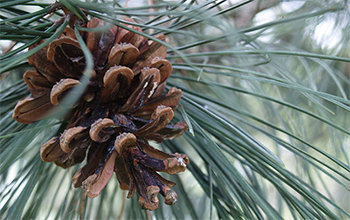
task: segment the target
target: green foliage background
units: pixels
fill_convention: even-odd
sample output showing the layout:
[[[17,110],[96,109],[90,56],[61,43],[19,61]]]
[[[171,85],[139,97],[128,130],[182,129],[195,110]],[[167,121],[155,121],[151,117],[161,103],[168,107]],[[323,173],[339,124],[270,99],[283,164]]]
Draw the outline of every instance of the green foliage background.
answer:
[[[48,119],[28,125],[18,123],[11,118],[13,108],[18,101],[30,94],[20,75],[30,68],[26,59],[38,49],[27,51],[27,47],[44,38],[49,42],[57,37],[67,24],[63,22],[57,26],[53,22],[62,16],[61,10],[48,17],[50,4],[41,1],[21,0],[0,0],[0,23],[2,44],[0,90],[0,127],[0,219],[197,219],[349,219],[350,180],[349,151],[350,99],[350,14],[348,1],[334,0],[276,1],[264,11],[272,10],[275,16],[272,20],[258,24],[252,20],[266,1],[216,1],[212,0],[150,1],[136,6],[132,0],[127,8],[122,1],[84,1],[62,0],[58,1],[79,16],[96,17],[107,20],[119,26],[124,16],[133,17],[149,38],[160,32],[167,35],[168,58],[173,64],[174,71],[167,85],[183,89],[181,104],[176,113],[176,120],[186,120],[190,127],[189,132],[174,141],[167,141],[160,145],[165,151],[186,153],[190,159],[187,172],[168,177],[178,184],[173,188],[179,195],[178,204],[169,207],[160,202],[160,208],[153,212],[147,212],[139,209],[136,196],[129,200],[119,187],[116,178],[112,179],[99,197],[92,199],[84,197],[81,189],[73,189],[71,179],[79,166],[65,170],[41,161],[39,154],[40,145],[59,132],[62,121],[57,119]],[[331,33],[329,38],[319,42],[315,38],[315,31],[321,24],[335,24],[326,30]],[[2,45],[8,42],[18,42],[9,50]],[[287,11],[281,6],[287,4],[299,6]],[[327,44],[333,37],[337,43],[331,47]],[[257,8],[252,11],[247,10],[252,5]],[[249,16],[246,20],[239,20],[243,16]]]

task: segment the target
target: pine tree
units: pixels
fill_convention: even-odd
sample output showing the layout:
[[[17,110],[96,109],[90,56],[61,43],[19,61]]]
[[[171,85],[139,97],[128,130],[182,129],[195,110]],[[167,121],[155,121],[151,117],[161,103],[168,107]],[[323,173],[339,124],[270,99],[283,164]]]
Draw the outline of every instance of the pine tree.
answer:
[[[1,0],[0,5],[1,24],[0,132],[0,219],[223,219],[350,219],[350,210],[348,206],[350,179],[349,152],[350,96],[350,22],[348,1],[236,1],[158,1],[138,2],[62,0],[50,3],[27,0]],[[333,24],[327,39],[319,39],[320,27]],[[268,12],[273,17],[260,23],[259,17]],[[105,174],[114,168],[119,171],[111,176]],[[100,176],[110,178],[107,184]]]

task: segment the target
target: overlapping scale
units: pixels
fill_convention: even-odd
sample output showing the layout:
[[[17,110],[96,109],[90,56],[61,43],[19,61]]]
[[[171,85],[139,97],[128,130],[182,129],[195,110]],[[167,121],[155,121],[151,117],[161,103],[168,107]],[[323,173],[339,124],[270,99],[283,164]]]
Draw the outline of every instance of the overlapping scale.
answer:
[[[165,59],[166,55],[166,47],[159,42],[152,41],[136,33],[110,24],[94,17],[84,26],[88,28],[97,28],[104,31],[80,32],[94,59],[94,73],[84,93],[76,104],[72,108],[67,125],[60,135],[52,138],[41,146],[40,154],[43,161],[52,162],[59,166],[66,168],[82,162],[86,157],[86,164],[73,176],[73,183],[75,187],[82,187],[90,197],[98,196],[115,173],[122,189],[129,190],[128,198],[138,192],[140,208],[155,210],[158,206],[158,193],[165,197],[165,204],[172,205],[177,202],[177,194],[169,188],[176,184],[165,179],[157,172],[172,174],[184,171],[189,161],[186,155],[180,154],[169,154],[156,149],[149,145],[149,140],[160,142],[178,137],[187,130],[187,124],[183,121],[170,124],[174,116],[174,111],[178,105],[182,93],[180,89],[173,87],[167,93],[163,94],[166,82],[172,71],[172,64]],[[47,46],[30,57],[29,62],[37,71],[27,71],[24,75],[24,79],[27,84],[32,96],[17,103],[12,118],[22,123],[31,123],[42,119],[50,115],[50,111],[56,107],[60,107],[62,102],[74,87],[79,85],[85,66],[85,58],[72,27],[67,27],[60,37],[54,40]],[[140,33],[142,28],[131,25],[126,26]],[[166,40],[163,34],[155,37],[160,41]],[[127,18],[127,22],[135,22],[131,19]]]

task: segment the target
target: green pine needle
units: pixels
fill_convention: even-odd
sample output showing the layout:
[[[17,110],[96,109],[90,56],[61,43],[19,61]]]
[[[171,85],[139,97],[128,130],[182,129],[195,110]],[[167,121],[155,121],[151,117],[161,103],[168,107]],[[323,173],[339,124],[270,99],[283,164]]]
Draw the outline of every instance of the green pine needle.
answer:
[[[81,165],[64,170],[51,163],[43,163],[39,155],[41,145],[64,130],[64,121],[56,118],[49,118],[26,126],[12,119],[13,109],[17,102],[30,94],[22,78],[24,71],[34,68],[28,65],[27,59],[59,36],[69,23],[68,19],[58,21],[64,13],[60,10],[53,12],[51,4],[28,0],[1,0],[0,5],[0,74],[0,219],[278,219],[350,219],[350,209],[348,205],[350,184],[350,134],[349,130],[350,118],[350,54],[348,50],[350,43],[350,19],[347,1],[292,1],[298,8],[284,8],[288,2],[277,2],[261,11],[273,13],[274,19],[260,23],[256,15],[265,1],[242,0],[236,4],[223,0],[150,1],[153,5],[142,4],[137,1],[129,1],[129,8],[119,1],[109,0],[80,1],[60,0],[60,3],[85,22],[94,16],[163,44],[168,48],[168,59],[173,63],[173,71],[167,85],[167,90],[173,86],[182,89],[183,95],[175,115],[176,121],[185,120],[190,128],[182,137],[162,143],[159,147],[168,152],[186,153],[191,161],[185,172],[167,178],[177,183],[174,189],[178,195],[178,203],[172,206],[166,206],[161,198],[158,210],[147,212],[139,208],[137,195],[128,200],[114,177],[96,199],[87,198],[82,189],[72,189],[71,178]],[[93,67],[93,58],[78,31],[100,31],[76,26],[75,33],[86,58],[85,82],[64,100],[72,105],[86,86]],[[315,38],[319,26],[332,21],[336,44],[327,46]],[[132,17],[143,32],[139,32],[127,26],[132,23],[123,20],[123,16]],[[241,27],[239,18],[244,15],[252,15],[247,22]],[[167,42],[162,42],[153,36],[160,33],[166,34]],[[42,40],[46,41],[31,50],[27,49]],[[8,41],[15,42],[12,47],[8,47]],[[255,3],[254,10],[247,10]],[[69,110],[59,112],[64,115]]]

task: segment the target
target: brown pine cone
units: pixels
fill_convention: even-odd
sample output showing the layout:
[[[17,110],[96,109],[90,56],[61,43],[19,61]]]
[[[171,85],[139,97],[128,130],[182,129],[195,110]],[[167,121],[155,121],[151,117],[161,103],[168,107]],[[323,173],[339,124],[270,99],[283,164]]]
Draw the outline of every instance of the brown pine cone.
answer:
[[[161,141],[175,138],[187,131],[187,124],[183,121],[169,125],[182,94],[181,90],[173,87],[167,93],[163,94],[166,82],[172,71],[172,64],[165,59],[166,55],[166,47],[156,42],[149,43],[149,39],[122,28],[107,23],[99,19],[93,18],[87,23],[86,28],[109,27],[105,32],[80,32],[94,59],[94,72],[91,77],[89,84],[79,101],[74,105],[65,131],[59,136],[52,138],[41,147],[41,159],[46,162],[54,162],[59,166],[66,168],[83,161],[87,155],[86,165],[79,170],[73,178],[74,187],[81,187],[86,190],[88,196],[97,197],[115,172],[122,189],[129,190],[128,198],[137,191],[139,195],[139,203],[142,209],[155,210],[158,206],[158,192],[165,197],[165,203],[171,205],[177,202],[177,194],[169,188],[176,185],[160,176],[157,171],[173,174],[184,171],[189,161],[186,155],[165,153],[150,146],[148,140]],[[85,68],[85,58],[72,28],[67,27],[60,37],[30,57],[29,63],[35,67],[36,71],[27,71],[24,75],[24,79],[27,84],[32,96],[17,103],[12,117],[19,122],[28,124],[45,118],[52,109],[59,106],[64,98],[79,82]],[[128,25],[128,27],[141,32],[139,27]],[[159,35],[155,38],[165,41],[164,35]],[[131,18],[126,21],[134,22]]]

